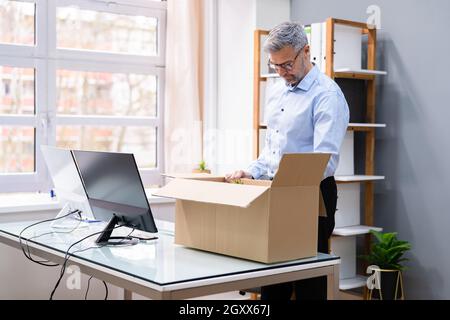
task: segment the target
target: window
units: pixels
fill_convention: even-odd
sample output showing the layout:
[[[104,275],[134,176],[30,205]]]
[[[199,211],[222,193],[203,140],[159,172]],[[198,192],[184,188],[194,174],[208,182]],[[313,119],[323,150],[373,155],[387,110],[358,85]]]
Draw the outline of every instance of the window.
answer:
[[[0,0],[0,192],[45,190],[51,185],[40,150],[40,145],[51,145],[66,148],[134,153],[145,186],[160,184],[160,174],[163,169],[163,123],[166,14],[166,2],[153,0],[58,0],[48,1],[28,0],[12,1]]]

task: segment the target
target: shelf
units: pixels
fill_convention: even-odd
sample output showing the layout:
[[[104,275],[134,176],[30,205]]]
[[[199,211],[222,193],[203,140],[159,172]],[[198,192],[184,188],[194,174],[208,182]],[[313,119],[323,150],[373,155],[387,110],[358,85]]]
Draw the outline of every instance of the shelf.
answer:
[[[366,123],[349,123],[347,130],[352,131],[369,131],[375,128],[382,128],[386,127],[386,124]],[[259,129],[267,129],[267,125],[265,124],[260,124],[259,127]]]
[[[367,123],[349,123],[347,130],[350,131],[369,131],[374,129],[375,128],[385,128],[386,126],[386,124]]]
[[[386,71],[377,70],[373,70],[363,69],[353,70],[349,68],[341,68],[334,71],[335,78],[348,78],[353,79],[370,80],[374,80],[376,75],[387,75]],[[270,73],[266,74],[261,74],[260,79],[264,81],[270,78],[280,78],[279,74],[275,73]]]
[[[353,73],[357,74],[374,75],[387,75],[387,72],[385,71],[378,70],[360,69],[355,69],[353,70],[349,68],[341,68],[335,70],[335,73]]]
[[[361,80],[375,80],[375,75],[371,74],[360,73],[354,72],[335,72],[334,74],[334,78],[354,79]]]
[[[350,183],[367,182],[380,180],[384,180],[385,178],[384,176],[364,175],[341,175],[339,176],[335,176],[336,182],[339,183]]]
[[[369,230],[374,230],[379,232],[383,230],[383,229],[379,227],[360,225],[355,225],[357,226],[352,226],[335,228],[333,231],[333,236],[354,236],[367,234],[371,231]]]
[[[364,300],[363,294],[361,293],[356,292],[348,290],[339,290],[339,294],[338,296],[339,300]]]
[[[357,277],[346,279],[340,279],[339,282],[339,289],[342,290],[349,290],[366,286],[367,281],[367,277],[362,276],[360,275],[355,276]]]
[[[260,80],[266,81],[269,78],[280,78],[279,74],[275,73],[271,73],[269,74],[261,74],[260,76]]]
[[[373,70],[361,69],[356,70],[352,70],[349,68],[341,68],[334,71],[334,77],[337,78],[357,79],[362,80],[375,80],[375,76],[378,75],[387,75],[386,71]]]

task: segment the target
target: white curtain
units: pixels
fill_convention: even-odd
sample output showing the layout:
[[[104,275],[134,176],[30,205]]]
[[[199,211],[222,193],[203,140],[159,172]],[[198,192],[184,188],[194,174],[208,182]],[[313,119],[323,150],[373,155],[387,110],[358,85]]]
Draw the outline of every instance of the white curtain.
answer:
[[[191,172],[198,164],[202,158],[203,110],[203,0],[168,0],[167,21],[166,75],[166,86],[164,128],[165,172],[170,173]]]

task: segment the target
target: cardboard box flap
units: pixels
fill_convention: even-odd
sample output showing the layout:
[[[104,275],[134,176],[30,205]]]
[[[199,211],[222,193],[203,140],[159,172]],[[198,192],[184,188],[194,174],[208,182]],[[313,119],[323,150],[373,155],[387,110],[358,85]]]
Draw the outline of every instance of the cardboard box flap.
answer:
[[[226,183],[204,181],[183,179],[175,179],[152,194],[156,196],[164,197],[208,203],[227,205],[242,207],[246,208],[255,200],[270,188],[266,186],[260,186]]]
[[[272,187],[299,186],[306,186],[319,185],[323,177],[324,172],[330,156],[328,153],[297,153],[295,154],[284,154],[280,162],[279,168],[272,182]]]

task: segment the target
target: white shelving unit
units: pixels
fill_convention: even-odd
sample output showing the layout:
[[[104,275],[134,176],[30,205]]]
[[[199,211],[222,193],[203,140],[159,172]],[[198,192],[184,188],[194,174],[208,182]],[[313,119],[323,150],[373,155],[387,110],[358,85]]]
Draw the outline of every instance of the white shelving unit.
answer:
[[[349,79],[361,81],[365,81],[366,90],[365,123],[350,123],[342,146],[340,163],[335,176],[338,186],[338,198],[337,211],[335,217],[335,228],[330,243],[331,251],[341,257],[340,290],[348,290],[366,286],[366,277],[357,273],[358,255],[365,252],[357,252],[357,239],[362,236],[365,241],[366,252],[370,244],[370,230],[382,231],[382,228],[373,226],[374,182],[385,180],[384,176],[375,174],[374,162],[375,148],[375,129],[385,128],[386,124],[376,123],[375,119],[376,99],[376,88],[375,81],[377,76],[386,75],[387,71],[376,70],[376,29],[370,28],[364,23],[329,18],[325,23],[311,25],[311,43],[317,47],[310,49],[316,55],[316,59],[323,72],[335,79]],[[354,152],[354,134],[363,134],[365,139],[365,154],[363,159]],[[367,35],[367,69],[362,68],[362,35]],[[354,161],[359,158],[365,162],[364,174],[356,174]],[[320,38],[321,42],[317,43],[316,37]]]

